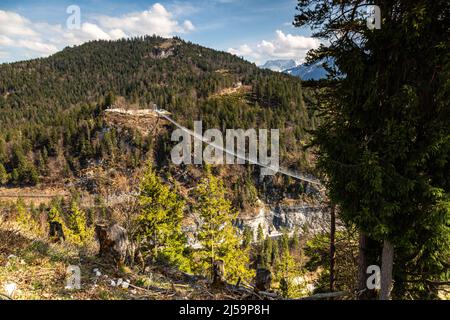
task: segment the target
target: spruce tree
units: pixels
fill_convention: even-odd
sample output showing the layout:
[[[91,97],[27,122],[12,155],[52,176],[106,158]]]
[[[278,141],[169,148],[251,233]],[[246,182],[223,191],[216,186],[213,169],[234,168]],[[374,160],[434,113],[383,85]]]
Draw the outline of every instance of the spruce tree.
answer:
[[[186,271],[189,271],[189,264],[185,255],[186,247],[186,240],[181,229],[183,216],[183,212],[185,205],[183,200],[168,186],[163,184],[149,163],[140,185],[140,192],[138,197],[140,208],[140,212],[137,218],[138,231],[137,234],[137,239],[145,255],[149,256],[155,262],[161,262],[170,265],[176,266]]]
[[[72,201],[69,211],[67,215],[67,227],[69,231],[68,237],[74,242],[78,244],[81,244],[86,241],[90,239],[93,235],[93,231],[88,228],[87,223],[86,215],[84,211],[80,209],[76,201]],[[57,213],[54,210],[52,213],[53,214]]]
[[[199,271],[205,274],[212,274],[212,265],[215,260],[223,260],[225,265],[226,280],[231,281],[235,281],[240,278],[249,281],[254,273],[249,270],[249,255],[248,248],[242,248],[241,241],[237,228],[233,224],[233,220],[237,217],[237,213],[232,209],[231,203],[226,197],[223,183],[217,178],[212,175],[208,168],[207,173],[197,187],[197,203],[195,209],[201,220],[201,224],[198,231],[198,239],[202,247],[196,253],[196,266]]]
[[[450,231],[448,223],[450,213],[449,188],[450,144],[449,107],[450,85],[450,2],[446,0],[424,1],[399,0],[393,1],[381,0],[373,2],[380,8],[381,30],[367,28],[364,3],[349,1],[298,0],[296,26],[312,26],[315,30],[314,36],[324,40],[322,46],[309,53],[308,62],[326,61],[332,81],[322,91],[318,108],[322,115],[321,123],[315,134],[314,144],[318,147],[319,167],[325,175],[331,200],[338,205],[342,220],[357,226],[362,236],[361,243],[367,243],[366,236],[383,248],[378,255],[382,259],[381,299],[389,299],[393,281],[395,280],[394,294],[398,298],[407,297],[436,298],[436,289],[448,279],[448,263],[450,255]],[[367,263],[377,264],[376,257]],[[361,265],[363,274],[367,270]]]
[[[4,185],[8,182],[9,178],[9,176],[5,168],[1,162],[0,164],[0,185]]]

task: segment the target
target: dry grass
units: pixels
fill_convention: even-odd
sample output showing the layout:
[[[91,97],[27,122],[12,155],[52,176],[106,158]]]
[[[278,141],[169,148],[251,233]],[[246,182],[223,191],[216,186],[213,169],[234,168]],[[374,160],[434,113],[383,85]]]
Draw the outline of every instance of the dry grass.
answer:
[[[51,243],[44,237],[37,236],[30,231],[25,230],[13,222],[0,221],[0,294],[6,294],[6,285],[15,284],[17,288],[11,298],[18,300],[65,300],[72,299],[81,300],[156,299],[160,300],[177,299],[209,299],[241,298],[236,293],[228,290],[215,291],[210,289],[207,280],[202,278],[190,279],[180,272],[147,267],[145,272],[135,269],[124,268],[120,270],[113,265],[96,256],[97,248],[94,242],[80,247],[67,242],[62,244]],[[67,283],[67,268],[71,265],[78,265],[81,270],[81,290],[69,290],[65,288]],[[131,284],[127,289],[111,285],[111,280],[117,283],[118,279],[128,280]],[[100,277],[94,273],[93,269],[98,269],[101,273]]]

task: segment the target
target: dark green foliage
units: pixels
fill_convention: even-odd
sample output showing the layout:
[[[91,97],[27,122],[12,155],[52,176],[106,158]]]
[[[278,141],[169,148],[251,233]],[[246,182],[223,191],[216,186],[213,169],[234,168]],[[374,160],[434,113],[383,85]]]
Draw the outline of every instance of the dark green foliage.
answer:
[[[162,183],[162,182],[150,165],[148,167],[141,181],[140,189],[140,193],[138,197],[140,207],[140,211],[136,221],[138,228],[136,235],[140,250],[154,262],[160,262],[178,267],[185,271],[189,271],[189,261],[185,254],[186,248],[186,240],[181,228],[185,203],[170,187]]]
[[[319,147],[319,165],[328,178],[328,187],[332,200],[339,205],[344,220],[355,225],[368,236],[378,241],[389,240],[395,245],[394,279],[395,283],[394,293],[398,298],[407,296],[429,298],[436,292],[430,282],[449,280],[450,232],[449,226],[450,204],[449,200],[450,172],[450,107],[450,4],[447,0],[429,1],[374,1],[381,8],[382,30],[369,30],[357,1],[301,1],[297,2],[299,13],[295,21],[298,26],[309,25],[316,28],[316,36],[329,40],[329,44],[310,53],[310,60],[332,58],[337,68],[331,75],[341,81],[331,83],[323,93],[321,103],[322,123],[316,132],[315,144]]]
[[[161,108],[171,111],[176,119],[187,126],[192,126],[193,120],[203,120],[205,128],[281,128],[281,154],[303,154],[302,147],[297,141],[307,138],[305,131],[310,128],[311,116],[304,105],[300,80],[290,76],[261,69],[229,53],[219,52],[177,39],[168,39],[147,36],[116,41],[93,41],[80,46],[70,47],[48,58],[0,65],[0,160],[9,175],[9,184],[33,184],[37,182],[36,177],[51,175],[48,163],[57,158],[61,175],[69,178],[93,162],[106,161],[110,166],[125,161],[128,167],[134,168],[142,161],[150,147],[150,140],[133,132],[119,134],[114,128],[109,128],[102,119],[102,111],[115,103],[117,97],[121,96],[131,103],[137,103],[143,108],[150,108],[155,103]],[[154,142],[158,164],[166,164],[171,146],[169,134]],[[255,200],[255,189],[252,184],[251,177],[247,177],[240,205]],[[244,87],[235,93],[227,95],[219,95],[223,89],[231,88],[240,81]],[[22,156],[18,160],[12,149],[17,148]],[[124,142],[133,146],[131,150],[123,150]]]
[[[3,164],[0,163],[0,185],[4,185],[9,179],[8,173],[6,171],[3,165]]]
[[[250,248],[251,245],[253,241],[254,236],[253,233],[252,229],[248,226],[245,226],[243,232],[242,239],[243,237],[243,247],[246,248]]]

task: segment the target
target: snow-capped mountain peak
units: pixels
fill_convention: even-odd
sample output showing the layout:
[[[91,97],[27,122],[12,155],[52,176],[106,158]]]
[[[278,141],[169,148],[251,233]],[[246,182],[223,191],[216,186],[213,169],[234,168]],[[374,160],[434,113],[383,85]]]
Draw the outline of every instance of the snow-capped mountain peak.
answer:
[[[318,80],[327,78],[327,73],[322,65],[322,61],[316,62],[315,64],[309,65],[303,64],[297,65],[294,60],[269,60],[260,68],[269,69],[273,71],[286,73],[299,78],[303,80]]]
[[[268,60],[264,65],[260,66],[261,68],[268,69],[278,72],[282,72],[287,69],[295,68],[297,65],[295,61],[293,60],[288,60],[281,59],[277,60]]]

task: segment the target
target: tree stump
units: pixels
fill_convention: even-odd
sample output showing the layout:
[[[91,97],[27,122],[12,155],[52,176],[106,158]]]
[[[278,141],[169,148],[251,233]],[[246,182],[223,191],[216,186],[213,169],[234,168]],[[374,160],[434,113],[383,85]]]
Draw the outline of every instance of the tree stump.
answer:
[[[52,241],[57,242],[61,242],[65,241],[65,237],[64,232],[62,226],[62,224],[56,221],[50,221],[49,224],[50,225],[49,232],[49,236]]]
[[[223,260],[216,260],[214,261],[213,262],[213,273],[212,286],[215,287],[220,287],[224,285],[225,284],[225,280],[224,275],[225,275],[224,262]]]
[[[256,289],[259,291],[266,291],[270,289],[272,280],[272,275],[270,271],[270,270],[263,268],[258,268],[256,272]]]
[[[109,226],[105,224],[97,224],[95,228],[96,236],[100,246],[99,252],[99,256],[107,258],[111,258],[119,265],[123,264],[125,260],[127,253],[127,249],[129,244],[127,232],[124,228],[117,224]]]

